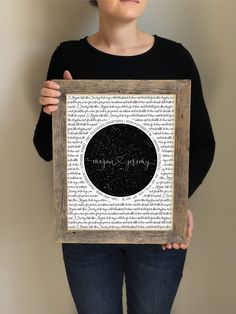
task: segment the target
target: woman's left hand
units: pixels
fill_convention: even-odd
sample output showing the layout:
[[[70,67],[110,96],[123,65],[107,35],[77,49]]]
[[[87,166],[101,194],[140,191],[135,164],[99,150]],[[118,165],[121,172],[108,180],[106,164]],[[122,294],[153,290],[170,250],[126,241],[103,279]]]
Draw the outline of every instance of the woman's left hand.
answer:
[[[193,215],[191,210],[189,209],[188,208],[187,215],[187,222],[185,234],[186,234],[185,242],[183,243],[178,243],[174,242],[174,243],[161,244],[164,251],[167,247],[167,249],[171,249],[172,248],[177,249],[182,248],[180,249],[185,249],[189,246],[192,235],[193,229],[194,228],[193,221]]]

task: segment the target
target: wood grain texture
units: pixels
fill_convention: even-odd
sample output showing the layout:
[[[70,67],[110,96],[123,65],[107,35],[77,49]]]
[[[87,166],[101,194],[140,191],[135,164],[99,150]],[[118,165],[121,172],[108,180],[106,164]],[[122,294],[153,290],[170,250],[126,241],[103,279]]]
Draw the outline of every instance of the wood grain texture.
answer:
[[[56,241],[60,243],[151,243],[183,242],[185,237],[186,215],[188,207],[188,178],[189,156],[190,103],[191,95],[191,80],[88,80],[53,80],[60,85],[61,94],[58,111],[53,114],[53,176],[54,198],[54,215],[55,233]],[[175,135],[174,185],[173,218],[173,223],[174,227],[172,231],[134,230],[89,230],[67,231],[67,176],[66,171],[67,167],[66,162],[67,158],[66,153],[66,94],[104,94],[176,94]]]

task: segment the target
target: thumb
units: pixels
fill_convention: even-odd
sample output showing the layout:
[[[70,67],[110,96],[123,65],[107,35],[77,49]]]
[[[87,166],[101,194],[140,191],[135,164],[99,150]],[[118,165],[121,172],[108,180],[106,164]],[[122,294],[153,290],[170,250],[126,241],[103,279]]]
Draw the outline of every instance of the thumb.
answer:
[[[65,70],[63,75],[63,79],[68,80],[72,80],[73,79],[71,73],[67,70]]]

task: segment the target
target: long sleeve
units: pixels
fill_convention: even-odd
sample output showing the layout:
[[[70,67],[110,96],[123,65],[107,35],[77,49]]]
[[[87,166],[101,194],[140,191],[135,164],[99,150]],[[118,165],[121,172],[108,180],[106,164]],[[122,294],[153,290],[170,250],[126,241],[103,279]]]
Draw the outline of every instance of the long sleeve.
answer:
[[[189,198],[202,182],[210,168],[213,161],[215,150],[215,141],[211,124],[209,116],[203,96],[201,82],[198,70],[192,57],[188,51],[181,45],[182,49],[182,53],[183,61],[182,66],[188,78],[191,78],[192,85],[191,98],[191,107],[190,130],[190,149],[189,172]]]
[[[42,106],[40,114],[34,133],[33,142],[36,149],[38,153],[44,160],[48,161],[52,161],[52,115],[44,112]],[[58,46],[54,52],[51,58],[49,66],[46,80],[58,79],[62,79],[64,70],[65,70],[65,66],[63,58],[62,58],[60,46]]]

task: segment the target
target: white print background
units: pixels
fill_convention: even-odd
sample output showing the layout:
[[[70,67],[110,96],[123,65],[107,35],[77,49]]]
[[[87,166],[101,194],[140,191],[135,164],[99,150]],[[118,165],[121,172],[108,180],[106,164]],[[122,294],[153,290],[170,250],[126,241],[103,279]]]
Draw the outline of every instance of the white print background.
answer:
[[[173,213],[172,209],[173,195],[173,188],[175,128],[175,95],[141,94],[95,94],[91,95],[83,94],[67,95],[67,200],[68,230],[95,229],[138,229],[169,230],[173,229]],[[99,191],[90,181],[86,174],[83,160],[86,147],[91,137],[99,130],[107,125],[116,123],[126,123],[135,125],[144,131],[151,139],[156,148],[158,161],[156,172],[150,183],[143,190],[131,196],[121,197],[110,196]]]

